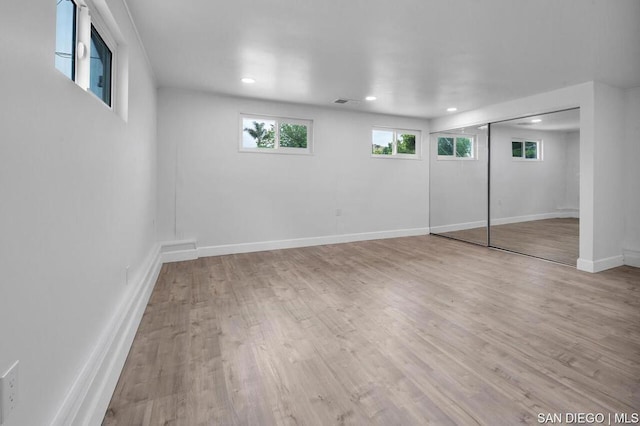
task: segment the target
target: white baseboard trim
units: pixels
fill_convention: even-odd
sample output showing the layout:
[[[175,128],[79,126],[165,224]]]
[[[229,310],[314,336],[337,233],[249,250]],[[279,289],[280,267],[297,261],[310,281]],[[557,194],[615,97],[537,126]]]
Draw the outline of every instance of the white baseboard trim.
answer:
[[[475,222],[470,222],[454,224],[450,225],[436,226],[430,227],[430,232],[435,234],[465,230],[477,228],[486,227],[488,222],[484,221],[477,221]]]
[[[624,265],[624,258],[622,255],[618,255],[607,258],[601,259],[594,261],[587,260],[583,259],[578,259],[577,264],[577,269],[583,271],[593,273],[601,272],[606,270]]]
[[[335,244],[370,240],[425,235],[429,234],[429,228],[416,228],[399,230],[335,235],[294,239],[221,245],[197,247],[196,242],[191,240],[162,243],[162,258],[164,263],[185,260],[192,260],[201,257],[217,256],[224,255],[303,247],[331,244]]]
[[[198,248],[198,256],[203,257],[255,252],[273,250],[306,247],[321,245],[334,244],[381,239],[425,235],[429,234],[429,228],[417,228],[401,230],[370,232],[366,233],[348,234],[306,238],[283,240],[214,246],[202,247]]]
[[[640,251],[625,249],[623,251],[624,263],[625,265],[640,268]]]
[[[89,358],[74,381],[52,423],[53,426],[83,425],[97,425],[101,424],[113,392],[118,380],[150,296],[157,280],[162,265],[160,247],[156,245],[144,261],[142,267],[141,279],[131,287],[130,291],[123,297],[120,305],[107,326],[103,331]]]
[[[556,215],[557,218],[578,218],[578,220],[580,216],[579,212],[579,209],[563,208],[557,210]]]
[[[571,210],[563,210],[554,212],[538,214],[521,216],[509,217],[505,218],[491,219],[491,225],[500,225],[516,223],[532,221],[548,219],[561,218],[571,218],[578,217],[578,212]]]
[[[491,221],[491,225],[500,225],[524,222],[556,218],[579,218],[579,214],[578,210],[568,209],[561,209],[555,212],[539,214],[521,216],[493,219]],[[439,226],[431,226],[430,231],[435,234],[465,230],[476,228],[487,227],[487,221],[475,221]]]
[[[198,252],[196,240],[180,240],[161,243],[161,251],[162,263],[167,263],[198,259]]]

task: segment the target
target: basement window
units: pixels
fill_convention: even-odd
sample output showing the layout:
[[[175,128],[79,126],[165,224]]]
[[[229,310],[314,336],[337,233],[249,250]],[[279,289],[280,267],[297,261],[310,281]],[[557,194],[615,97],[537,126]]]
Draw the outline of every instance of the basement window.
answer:
[[[526,161],[538,161],[542,160],[542,140],[529,140],[516,138],[512,138],[511,151],[512,149],[512,159],[519,161],[523,160]]]
[[[103,22],[98,13],[82,0],[56,0],[56,39],[55,62],[56,68],[83,89],[92,93],[104,102],[107,106],[111,107],[114,90],[114,77],[115,50],[116,44]]]
[[[111,67],[113,55],[107,44],[92,24],[91,29],[90,69],[90,79],[89,90],[101,99],[108,105],[111,106],[111,97],[112,69]]]
[[[420,140],[420,131],[377,127],[372,129],[372,139],[371,156],[381,158],[419,158]]]
[[[464,135],[442,134],[437,136],[437,156],[438,160],[473,160],[477,158],[476,151],[476,140],[475,135]]]
[[[255,115],[249,115],[241,114],[241,122],[240,151],[245,152],[257,152],[291,154],[312,154],[312,132],[313,124],[312,120]]]

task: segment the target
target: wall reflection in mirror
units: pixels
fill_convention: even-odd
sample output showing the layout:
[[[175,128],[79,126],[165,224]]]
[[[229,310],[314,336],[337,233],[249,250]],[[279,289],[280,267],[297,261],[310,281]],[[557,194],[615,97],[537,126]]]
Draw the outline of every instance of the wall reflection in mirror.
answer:
[[[572,265],[576,265],[579,248],[579,160],[580,154],[579,108],[490,124],[490,246]]]
[[[488,167],[487,156],[487,125],[479,125],[430,134],[430,227],[431,233],[487,246],[487,204]]]

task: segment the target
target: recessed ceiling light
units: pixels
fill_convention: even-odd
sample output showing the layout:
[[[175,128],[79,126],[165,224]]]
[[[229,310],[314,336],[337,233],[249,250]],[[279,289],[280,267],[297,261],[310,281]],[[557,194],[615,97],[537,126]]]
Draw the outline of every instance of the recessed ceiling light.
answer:
[[[242,78],[241,81],[246,84],[252,84],[256,82],[256,80],[252,78],[246,77],[244,78]]]
[[[483,125],[477,128],[480,130],[484,130],[488,128],[488,127],[487,125]]]
[[[455,107],[449,107],[451,108],[447,108],[448,113],[449,112],[453,112],[457,111],[457,108]]]
[[[531,122],[534,123],[538,123],[542,121],[541,119],[532,119]]]
[[[368,101],[373,101],[377,99],[375,96],[368,96],[364,99]]]

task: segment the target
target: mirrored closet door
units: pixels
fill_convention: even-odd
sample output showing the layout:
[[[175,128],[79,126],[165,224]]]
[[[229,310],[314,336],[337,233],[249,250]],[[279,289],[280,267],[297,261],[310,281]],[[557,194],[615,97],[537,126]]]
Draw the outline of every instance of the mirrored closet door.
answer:
[[[563,111],[526,117],[490,124],[490,222],[489,242],[490,246],[575,266],[578,258],[579,244],[579,159],[580,145],[579,108]]]
[[[488,197],[487,124],[468,127],[430,134],[430,229],[431,233],[482,245],[488,245],[487,233]]]

